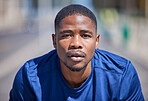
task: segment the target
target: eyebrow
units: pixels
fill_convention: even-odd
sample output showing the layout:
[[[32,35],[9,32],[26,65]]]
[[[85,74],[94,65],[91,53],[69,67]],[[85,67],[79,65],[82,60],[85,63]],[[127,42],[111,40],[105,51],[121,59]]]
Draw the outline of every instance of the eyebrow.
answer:
[[[60,34],[69,33],[73,33],[73,31],[71,30],[63,30],[65,31],[61,31]],[[91,31],[87,30],[80,30],[80,33],[89,33],[93,35],[93,33]]]
[[[81,30],[80,33],[89,33],[93,35],[94,34],[90,31],[88,30]]]
[[[60,34],[68,33],[72,33],[72,30],[63,30],[65,31],[61,31]]]

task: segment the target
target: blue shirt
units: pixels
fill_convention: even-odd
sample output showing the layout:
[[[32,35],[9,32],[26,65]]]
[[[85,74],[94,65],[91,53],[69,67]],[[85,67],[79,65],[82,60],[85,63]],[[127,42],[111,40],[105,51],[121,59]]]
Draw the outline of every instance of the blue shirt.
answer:
[[[83,85],[77,88],[71,88],[66,82],[62,74],[60,66],[59,58],[57,54],[56,50],[54,50],[40,57],[31,60],[25,63],[18,72],[15,78],[12,89],[10,93],[10,101],[126,101],[124,100],[131,101],[144,101],[144,99],[141,88],[138,76],[134,67],[129,60],[127,60],[121,57],[105,51],[97,49],[92,60],[92,66],[91,73],[87,79],[83,84]]]

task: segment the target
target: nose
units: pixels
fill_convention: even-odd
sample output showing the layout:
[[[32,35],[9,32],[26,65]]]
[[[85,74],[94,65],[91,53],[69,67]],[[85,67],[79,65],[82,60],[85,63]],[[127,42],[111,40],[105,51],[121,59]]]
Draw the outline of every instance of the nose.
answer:
[[[82,41],[79,35],[76,35],[71,38],[71,42],[69,46],[70,49],[82,49],[83,48],[82,45]]]

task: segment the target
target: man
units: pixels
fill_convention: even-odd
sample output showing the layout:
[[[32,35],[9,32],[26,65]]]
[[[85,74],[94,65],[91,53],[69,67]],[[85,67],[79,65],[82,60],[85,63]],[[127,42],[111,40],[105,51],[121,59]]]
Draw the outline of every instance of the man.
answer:
[[[15,78],[14,82],[13,87],[10,93],[10,101],[22,101],[20,100],[29,101],[89,101],[110,101],[119,100],[123,101],[127,100],[134,101],[142,101],[144,100],[140,84],[137,73],[130,61],[118,56],[102,50],[98,50],[99,38],[100,34],[97,34],[97,25],[96,18],[92,12],[84,6],[80,5],[70,5],[63,8],[57,15],[55,19],[55,35],[52,35],[53,39],[53,43],[55,50],[52,51],[45,55],[31,60],[25,63],[25,64],[18,72]]]

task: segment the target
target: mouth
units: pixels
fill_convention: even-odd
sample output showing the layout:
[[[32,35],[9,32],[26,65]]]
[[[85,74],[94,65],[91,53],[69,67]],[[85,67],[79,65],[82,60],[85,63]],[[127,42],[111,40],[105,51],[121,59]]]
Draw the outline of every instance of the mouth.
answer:
[[[73,56],[69,57],[72,61],[77,62],[81,62],[84,58],[85,57],[76,56]]]
[[[76,62],[80,62],[85,58],[86,54],[84,52],[80,51],[71,51],[67,53],[68,59],[69,57],[72,61]]]

